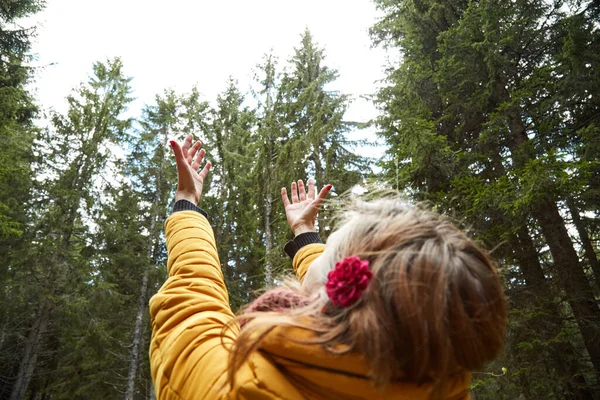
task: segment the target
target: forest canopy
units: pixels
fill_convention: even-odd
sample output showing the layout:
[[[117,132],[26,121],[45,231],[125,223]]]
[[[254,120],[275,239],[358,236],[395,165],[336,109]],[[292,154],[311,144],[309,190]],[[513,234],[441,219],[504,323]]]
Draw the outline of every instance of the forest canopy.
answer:
[[[391,57],[380,89],[370,94],[379,114],[373,121],[351,121],[346,114],[353,97],[331,88],[339,76],[326,57],[327,43],[320,43],[308,29],[300,33],[289,60],[258,54],[251,91],[242,88],[232,76],[215,99],[204,97],[200,86],[181,91],[165,88],[134,117],[127,111],[136,96],[121,58],[100,59],[90,67],[89,79],[71,90],[65,112],[41,109],[34,90],[36,70],[30,66],[35,28],[21,28],[17,22],[38,12],[46,5],[40,0],[0,1],[0,305],[0,399],[154,399],[148,359],[150,332],[148,301],[165,280],[167,257],[162,226],[173,205],[176,171],[166,143],[191,134],[202,140],[214,167],[200,205],[210,216],[232,307],[235,311],[292,271],[282,247],[292,237],[279,198],[280,188],[297,179],[314,178],[318,185],[334,184],[335,198],[357,187],[395,190],[454,219],[493,254],[501,270],[511,310],[504,354],[484,371],[473,373],[472,399],[599,399],[600,391],[600,3],[596,1],[546,0],[372,0],[381,16],[369,30],[372,44],[400,57]],[[371,141],[356,141],[354,133],[369,125],[386,145],[383,158],[369,158]],[[319,215],[318,225],[323,241],[334,228],[334,200]]]

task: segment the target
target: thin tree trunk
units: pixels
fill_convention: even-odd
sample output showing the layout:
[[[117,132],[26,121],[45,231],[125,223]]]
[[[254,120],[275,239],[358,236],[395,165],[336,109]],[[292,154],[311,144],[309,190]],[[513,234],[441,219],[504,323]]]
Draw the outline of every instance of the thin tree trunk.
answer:
[[[273,282],[273,277],[272,254],[274,243],[273,233],[271,224],[272,208],[273,204],[272,181],[275,167],[273,162],[275,145],[273,137],[272,127],[269,125],[266,146],[267,148],[265,156],[267,166],[265,189],[266,187],[265,210],[265,253],[266,257],[265,262],[265,283],[267,286]],[[266,115],[265,119],[273,117],[268,115],[273,112],[272,105],[272,101],[269,83],[267,84]]]
[[[268,169],[267,173],[266,186],[265,211],[265,252],[266,256],[265,263],[265,284],[268,285],[273,282],[272,259],[271,257],[274,243],[271,221],[273,197],[272,192],[272,174],[274,170],[273,160],[274,144],[272,131],[272,127],[268,124],[267,149],[265,157],[267,161]],[[265,90],[266,92],[265,116],[264,120],[268,121],[272,118],[273,106],[271,91],[273,77],[270,69],[267,69],[266,86]],[[269,57],[269,64],[271,59]]]
[[[156,397],[153,382],[152,383],[150,386],[148,396],[148,400],[156,400]]]
[[[135,389],[135,384],[139,362],[140,351],[142,347],[144,314],[146,311],[149,274],[149,265],[144,269],[138,302],[130,360],[126,390],[125,395],[125,400],[133,400]],[[156,232],[156,224],[159,217],[157,210],[160,199],[162,176],[165,165],[165,157],[163,156],[160,162],[156,177],[157,186],[155,195],[151,209],[153,213],[150,215],[151,221],[149,230],[153,243],[148,249],[146,259],[155,264],[157,257],[155,253],[159,245],[159,237]],[[164,129],[162,130],[164,147],[168,140],[168,131]]]
[[[576,228],[584,250],[587,259],[592,270],[597,284],[600,283],[600,264],[587,231],[579,214],[579,212],[572,199],[568,199],[567,203],[574,224]]]
[[[318,148],[313,148],[313,160],[315,164],[315,177],[318,188],[323,186],[328,183],[325,181],[325,175],[323,167],[318,150]],[[326,233],[324,229],[325,225],[325,219],[324,206],[319,214],[318,214],[317,218],[318,228],[323,238]]]
[[[21,400],[25,398],[30,383],[36,366],[41,347],[43,337],[50,319],[50,315],[52,311],[52,307],[49,300],[43,300],[38,309],[34,323],[29,333],[24,353],[17,376],[16,380],[11,393],[10,400]]]
[[[518,246],[514,256],[519,262],[519,267],[527,285],[528,289],[540,296],[541,298],[546,299],[550,298],[552,295],[547,285],[545,275],[540,263],[537,251],[526,226],[522,226],[518,228]]]
[[[149,266],[144,269],[141,285],[140,292],[138,299],[137,310],[131,350],[126,390],[124,400],[133,400],[135,389],[135,383],[137,375],[141,350],[143,341],[144,315],[146,311],[148,292]],[[155,250],[158,248],[158,237],[155,237],[153,245],[148,247],[147,260],[152,260],[154,264],[156,260]],[[150,231],[151,235],[155,233],[157,216],[152,216]],[[157,208],[153,207],[154,211]]]
[[[135,384],[141,347],[143,326],[143,318],[146,306],[148,283],[148,274],[149,276],[148,268],[146,268],[143,275],[140,293],[138,300],[138,306],[134,331],[130,360],[127,384],[125,395],[125,400],[133,400],[135,389]]]
[[[271,257],[273,246],[273,234],[271,226],[272,201],[271,188],[269,182],[267,188],[267,193],[265,201],[265,253],[265,284],[268,285],[272,283],[273,281],[272,261]]]

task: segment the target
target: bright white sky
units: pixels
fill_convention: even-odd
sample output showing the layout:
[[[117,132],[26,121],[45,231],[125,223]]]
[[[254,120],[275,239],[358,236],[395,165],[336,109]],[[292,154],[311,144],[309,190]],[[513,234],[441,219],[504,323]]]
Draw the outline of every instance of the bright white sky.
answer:
[[[365,121],[375,116],[376,110],[368,101],[360,100],[359,96],[374,93],[377,81],[383,78],[385,55],[382,49],[371,49],[368,28],[376,21],[377,13],[371,0],[162,0],[108,0],[100,1],[78,0],[48,0],[46,9],[34,17],[40,25],[33,51],[39,57],[32,65],[48,67],[40,69],[35,86],[38,100],[44,109],[53,108],[64,112],[66,95],[90,74],[92,62],[116,56],[122,57],[126,74],[134,78],[132,84],[137,101],[130,107],[132,116],[139,116],[139,110],[145,104],[152,103],[155,95],[168,87],[184,93],[195,84],[207,100],[214,101],[230,75],[237,79],[243,92],[247,92],[251,83],[252,69],[271,48],[280,60],[280,67],[285,64],[300,41],[300,35],[308,26],[316,41],[326,49],[326,63],[339,71],[340,77],[334,88],[353,96],[355,100],[347,115],[346,120]]]

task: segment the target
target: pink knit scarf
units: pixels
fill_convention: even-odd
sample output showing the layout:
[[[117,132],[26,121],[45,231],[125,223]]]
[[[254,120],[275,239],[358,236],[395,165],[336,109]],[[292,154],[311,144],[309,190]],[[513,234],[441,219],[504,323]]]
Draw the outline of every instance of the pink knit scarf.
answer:
[[[245,308],[242,315],[247,313],[275,311],[277,312],[302,307],[308,305],[310,302],[310,298],[289,289],[279,288],[267,291],[256,299]],[[243,319],[240,324],[243,326],[249,321]]]

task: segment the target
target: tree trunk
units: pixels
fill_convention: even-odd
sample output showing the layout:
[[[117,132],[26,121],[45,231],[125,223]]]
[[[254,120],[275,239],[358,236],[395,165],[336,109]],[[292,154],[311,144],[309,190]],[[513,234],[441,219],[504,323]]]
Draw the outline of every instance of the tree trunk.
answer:
[[[154,391],[153,381],[152,384],[150,386],[148,396],[148,400],[156,400],[155,389]]]
[[[23,357],[21,361],[16,380],[11,393],[10,400],[21,400],[25,398],[30,383],[34,372],[41,347],[43,336],[46,330],[53,308],[48,299],[43,300],[38,308],[34,323],[29,333]]]
[[[269,182],[267,188],[267,193],[265,201],[265,283],[267,286],[273,282],[272,260],[271,258],[273,246],[273,234],[271,226],[272,201],[271,188]]]
[[[148,268],[146,268],[143,275],[140,293],[138,300],[138,306],[134,331],[129,367],[127,385],[124,400],[133,400],[140,352],[141,348],[143,325],[143,318],[146,306],[148,283],[148,274],[149,276]]]
[[[142,347],[144,313],[146,312],[149,272],[149,265],[144,269],[138,302],[130,360],[125,396],[125,400],[133,400],[139,360],[140,351]],[[159,235],[155,232],[158,217],[157,207],[160,200],[159,193],[161,193],[161,186],[163,170],[165,166],[165,159],[162,157],[157,174],[156,179],[157,184],[156,193],[151,209],[152,211],[149,232],[153,242],[151,246],[149,246],[146,259],[156,265],[157,258],[155,253],[159,245]],[[166,147],[167,135],[163,131],[165,145]]]
[[[527,288],[544,299],[548,299],[552,296],[548,287],[543,269],[542,269],[536,249],[528,230],[525,226],[518,227],[518,244],[516,248],[515,257],[519,262],[519,267],[527,285]]]
[[[600,281],[600,264],[587,231],[579,214],[577,207],[572,199],[568,199],[567,203],[574,224],[576,228],[584,250],[586,257],[593,272],[596,283],[598,285]]]
[[[315,177],[317,188],[324,186],[328,182],[325,182],[325,174],[324,170],[318,149],[319,148],[313,148],[313,160],[315,164]],[[323,212],[325,207],[323,206],[317,217],[317,222],[319,231],[323,238],[326,233],[324,229],[326,224],[325,217]]]

